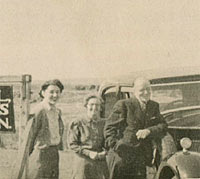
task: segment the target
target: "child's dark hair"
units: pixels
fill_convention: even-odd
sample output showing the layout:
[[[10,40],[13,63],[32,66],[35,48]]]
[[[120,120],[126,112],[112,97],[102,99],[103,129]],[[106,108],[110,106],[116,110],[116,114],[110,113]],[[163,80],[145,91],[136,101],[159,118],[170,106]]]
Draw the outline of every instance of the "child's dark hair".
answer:
[[[53,79],[53,80],[46,81],[41,87],[39,94],[41,98],[44,98],[43,94],[42,96],[42,91],[45,91],[48,87],[48,86],[52,85],[59,86],[57,87],[61,90],[59,91],[62,92],[64,88],[64,86],[61,82],[61,81],[57,79]]]

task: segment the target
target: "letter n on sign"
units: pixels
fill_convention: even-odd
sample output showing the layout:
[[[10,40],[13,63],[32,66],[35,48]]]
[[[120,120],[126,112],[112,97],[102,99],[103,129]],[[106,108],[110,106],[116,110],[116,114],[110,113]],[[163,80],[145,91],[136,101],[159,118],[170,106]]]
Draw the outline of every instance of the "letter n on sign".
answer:
[[[15,132],[15,126],[14,115],[13,98],[13,87],[11,86],[0,86],[0,131],[9,132]]]

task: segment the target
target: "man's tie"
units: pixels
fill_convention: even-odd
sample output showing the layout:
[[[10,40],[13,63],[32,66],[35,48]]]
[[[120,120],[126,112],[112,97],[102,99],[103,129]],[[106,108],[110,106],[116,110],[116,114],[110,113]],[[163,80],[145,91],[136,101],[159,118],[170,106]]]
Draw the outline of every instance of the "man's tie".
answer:
[[[141,102],[141,108],[144,113],[146,110],[146,103],[145,102]]]

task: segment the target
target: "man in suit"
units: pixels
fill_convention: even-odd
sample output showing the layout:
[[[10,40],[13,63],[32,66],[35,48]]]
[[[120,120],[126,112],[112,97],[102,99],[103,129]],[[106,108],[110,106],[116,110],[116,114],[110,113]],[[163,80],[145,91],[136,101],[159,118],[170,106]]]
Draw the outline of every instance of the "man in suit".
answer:
[[[133,91],[134,93],[134,97],[128,99],[120,100],[114,105],[112,112],[107,121],[104,129],[105,141],[106,141],[105,145],[109,150],[107,158],[108,165],[110,172],[110,179],[146,179],[146,166],[151,165],[153,157],[153,150],[152,141],[158,140],[160,136],[164,134],[167,128],[167,125],[160,113],[159,106],[157,102],[150,100],[151,92],[150,86],[150,82],[144,78],[137,78],[134,83]]]

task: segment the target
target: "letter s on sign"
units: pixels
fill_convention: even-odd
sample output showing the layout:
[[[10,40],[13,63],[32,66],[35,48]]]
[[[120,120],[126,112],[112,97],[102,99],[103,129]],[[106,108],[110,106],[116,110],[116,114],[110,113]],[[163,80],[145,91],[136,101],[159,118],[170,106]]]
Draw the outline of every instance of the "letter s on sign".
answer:
[[[8,115],[9,114],[8,107],[9,104],[7,103],[3,103],[5,104],[0,104],[0,115]]]

